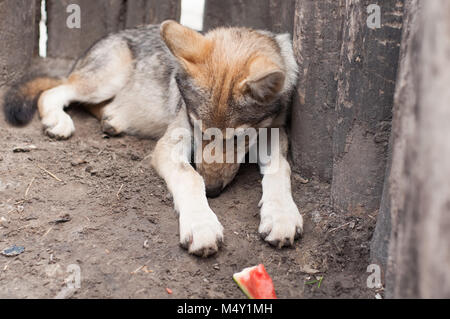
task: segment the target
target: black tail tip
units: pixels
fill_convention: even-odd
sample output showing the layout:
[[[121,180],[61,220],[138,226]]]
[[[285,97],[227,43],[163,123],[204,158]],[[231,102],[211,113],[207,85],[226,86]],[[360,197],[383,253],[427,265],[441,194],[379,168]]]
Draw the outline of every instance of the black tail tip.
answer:
[[[31,122],[33,118],[36,111],[36,105],[35,100],[31,100],[27,98],[21,94],[18,88],[12,87],[6,94],[4,101],[4,112],[6,121],[12,125],[21,127],[26,125]]]

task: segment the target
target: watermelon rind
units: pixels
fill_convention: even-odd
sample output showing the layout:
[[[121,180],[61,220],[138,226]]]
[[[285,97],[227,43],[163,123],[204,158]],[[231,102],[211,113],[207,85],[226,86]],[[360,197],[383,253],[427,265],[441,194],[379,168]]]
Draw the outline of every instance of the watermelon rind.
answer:
[[[233,279],[246,296],[250,299],[254,299],[254,298],[241,282],[240,279],[245,276],[250,274],[249,273],[253,270],[255,269],[259,266],[252,266],[254,267],[250,267],[246,268],[240,272],[233,275]]]

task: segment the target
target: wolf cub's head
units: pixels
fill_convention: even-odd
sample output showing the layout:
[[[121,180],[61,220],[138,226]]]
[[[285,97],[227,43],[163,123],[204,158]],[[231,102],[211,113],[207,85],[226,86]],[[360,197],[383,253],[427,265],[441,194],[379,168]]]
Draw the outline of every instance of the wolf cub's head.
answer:
[[[224,139],[231,138],[225,132],[227,128],[254,128],[269,127],[285,106],[284,98],[289,95],[295,82],[296,67],[290,42],[286,37],[287,45],[283,46],[275,36],[269,33],[243,28],[220,28],[203,35],[173,21],[166,21],[161,26],[161,35],[164,41],[181,66],[176,78],[179,89],[185,103],[191,122],[202,121],[202,131],[212,128],[217,128],[223,131]],[[203,176],[210,195],[216,195],[232,180],[239,166],[238,164],[204,164],[196,166]]]

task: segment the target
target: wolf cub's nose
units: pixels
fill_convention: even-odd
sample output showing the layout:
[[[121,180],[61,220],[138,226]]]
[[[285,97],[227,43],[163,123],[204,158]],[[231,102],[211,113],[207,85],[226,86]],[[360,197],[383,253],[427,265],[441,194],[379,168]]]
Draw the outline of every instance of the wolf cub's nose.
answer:
[[[211,186],[206,186],[206,193],[207,197],[214,198],[218,197],[221,194],[223,187],[222,183],[217,185]]]

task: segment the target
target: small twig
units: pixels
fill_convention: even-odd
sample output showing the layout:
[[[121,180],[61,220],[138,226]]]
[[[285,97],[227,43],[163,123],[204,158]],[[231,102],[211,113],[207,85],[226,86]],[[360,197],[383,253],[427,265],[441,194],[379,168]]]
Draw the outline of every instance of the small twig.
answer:
[[[3,271],[6,271],[10,263],[9,261],[5,266],[4,265]]]
[[[139,268],[132,272],[130,273],[134,275],[135,274],[145,267],[145,265],[141,266]]]
[[[349,222],[347,223],[342,225],[336,228],[330,230],[329,232],[332,232],[342,228],[346,226],[351,224],[351,222]]]
[[[105,148],[101,149],[97,154],[97,156],[100,156],[105,150]]]
[[[119,189],[119,190],[116,195],[117,199],[121,199],[120,198],[119,196],[123,188],[124,184],[122,184]]]
[[[148,274],[149,273],[153,273],[153,270],[149,270],[147,266],[144,266],[142,269],[144,272]]]
[[[36,166],[39,168],[55,179],[60,182],[62,182],[62,180],[60,179],[55,175],[49,171],[39,165]]]
[[[47,236],[49,232],[54,228],[52,227],[50,227],[47,231],[42,237],[43,238]]]
[[[37,177],[33,177],[33,178],[29,184],[25,192],[24,198],[26,199],[27,196],[32,185],[36,178]]]

